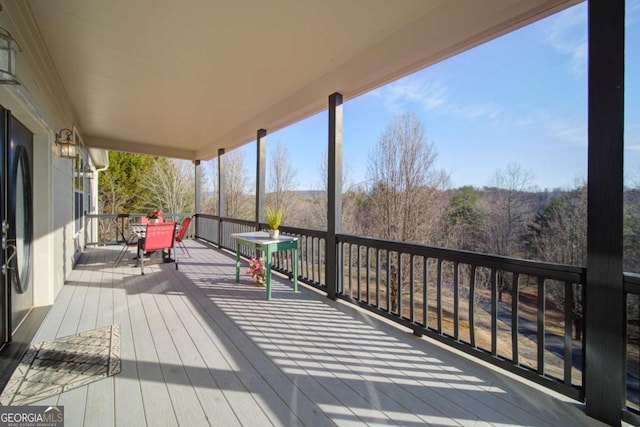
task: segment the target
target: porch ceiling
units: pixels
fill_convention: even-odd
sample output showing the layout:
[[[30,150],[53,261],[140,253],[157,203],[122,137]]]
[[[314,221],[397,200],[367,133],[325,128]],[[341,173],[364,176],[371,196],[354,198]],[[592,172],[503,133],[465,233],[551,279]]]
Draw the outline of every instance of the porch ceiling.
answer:
[[[461,2],[441,0],[324,0],[214,1],[122,0],[100,1],[74,0],[29,0],[31,11],[71,103],[86,146],[191,159],[207,159],[215,156],[219,148],[231,149],[253,140],[257,129],[264,128],[271,132],[325,109],[328,95],[337,91],[349,99],[390,81],[573,4],[576,0],[490,0]]]

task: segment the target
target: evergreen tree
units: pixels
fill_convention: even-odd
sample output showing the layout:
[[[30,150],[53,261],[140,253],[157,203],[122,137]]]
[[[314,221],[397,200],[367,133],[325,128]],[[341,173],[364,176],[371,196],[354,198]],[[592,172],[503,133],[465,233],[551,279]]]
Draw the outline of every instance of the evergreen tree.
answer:
[[[111,214],[144,212],[149,204],[150,194],[144,187],[144,177],[149,174],[154,158],[146,155],[109,151],[109,168],[99,174],[99,205],[100,213]]]

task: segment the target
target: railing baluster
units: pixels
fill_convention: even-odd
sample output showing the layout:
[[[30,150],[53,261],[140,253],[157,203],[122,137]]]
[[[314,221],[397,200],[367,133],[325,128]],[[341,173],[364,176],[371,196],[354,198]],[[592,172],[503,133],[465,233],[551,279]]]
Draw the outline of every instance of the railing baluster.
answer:
[[[367,246],[366,249],[366,255],[365,259],[366,269],[365,271],[366,275],[366,303],[370,305],[370,252],[371,248]]]
[[[313,237],[311,237],[307,236],[305,240],[305,248],[304,253],[305,251],[306,269],[306,273],[305,275],[308,280],[313,283],[312,277],[313,273],[313,264],[314,260],[313,259],[310,255],[310,251],[309,247],[311,242],[312,244]]]
[[[573,310],[573,284],[569,282],[564,282],[564,297],[565,295],[564,312],[565,323],[564,332],[564,383],[570,387],[572,380],[572,365],[573,359],[572,336]]]
[[[491,287],[491,352],[494,356],[497,355],[497,314],[498,306],[497,302],[498,298],[497,293],[497,273],[495,268],[492,268],[491,273],[490,279]]]
[[[316,244],[317,272],[316,271],[317,278],[317,282],[321,282],[324,268],[323,270],[322,266],[323,264],[322,262],[321,245],[320,238],[316,239]]]
[[[313,282],[317,282],[316,279],[316,267],[317,261],[315,255],[314,249],[315,249],[314,243],[317,238],[313,237],[311,243],[311,248],[312,268],[312,278],[311,278]]]
[[[539,375],[544,375],[544,361],[545,339],[545,278],[538,276],[538,290],[537,305],[538,305],[537,318],[537,371]]]
[[[386,252],[386,262],[387,260],[386,269],[386,302],[387,306],[386,307],[386,311],[391,314],[391,289],[390,266],[390,252],[388,249]]]
[[[423,326],[425,330],[428,329],[428,270],[428,258],[423,256],[423,302],[422,300],[423,308]]]
[[[306,278],[310,278],[309,273],[309,240],[308,236],[305,236],[304,243],[305,248],[304,252],[305,260],[305,276]]]
[[[353,254],[353,246],[351,243],[349,246],[348,275],[348,294],[351,299],[353,297],[352,288],[352,274]]]
[[[409,299],[410,307],[410,318],[411,322],[415,322],[415,306],[414,308],[415,300],[415,289],[414,280],[415,276],[414,261],[414,255],[408,255],[410,262],[410,273],[409,271],[410,277],[409,281],[410,291],[409,289],[410,295]]]
[[[357,254],[356,260],[357,264],[357,300],[360,301],[362,300],[361,295],[361,247],[362,246],[358,245],[356,246]]]
[[[471,271],[469,291],[469,323],[470,343],[471,347],[476,348],[475,331],[475,296],[476,274],[477,267],[475,264],[471,266]]]
[[[514,365],[519,365],[519,344],[518,340],[519,334],[519,273],[513,273],[512,293],[511,316],[512,340],[512,360]]]
[[[344,279],[343,275],[344,269],[343,270],[344,257],[343,248],[344,244],[341,242],[337,242],[337,269],[336,273],[338,278],[337,281],[337,288],[336,290],[337,294],[341,294],[341,289]]]
[[[442,323],[443,319],[442,294],[442,279],[443,259],[439,257],[438,262],[437,271],[436,296],[437,318],[437,327],[438,333],[442,334],[443,332]]]
[[[398,268],[398,280],[397,305],[398,309],[397,313],[400,318],[404,317],[403,316],[403,273],[402,252],[397,252]]]
[[[454,339],[459,341],[459,264],[456,260],[454,263],[454,284],[453,282],[454,288],[454,314],[453,312],[454,320]]]
[[[380,268],[380,249],[376,249],[376,308],[380,309],[380,277],[381,273]]]
[[[279,251],[275,253],[280,255],[280,267],[285,269],[291,272],[290,263],[289,251]]]

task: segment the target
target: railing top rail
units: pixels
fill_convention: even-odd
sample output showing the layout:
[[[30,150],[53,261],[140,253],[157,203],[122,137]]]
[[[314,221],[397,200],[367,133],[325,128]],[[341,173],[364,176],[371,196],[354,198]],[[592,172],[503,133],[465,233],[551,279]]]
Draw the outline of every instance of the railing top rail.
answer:
[[[220,217],[219,219],[224,222],[232,223],[237,224],[251,226],[255,226],[256,222],[254,221],[241,219],[226,217]]]
[[[199,213],[194,215],[198,218],[210,219],[214,220],[218,220],[221,218],[217,215]]]
[[[326,238],[326,231],[320,230],[315,230],[295,227],[287,226],[280,226],[279,228],[281,232],[289,234],[294,234],[315,237],[322,238]],[[199,214],[196,216],[203,218],[217,220],[224,222],[255,227],[256,223],[254,221],[234,218],[226,217],[220,217],[213,215],[203,214]],[[265,223],[259,223],[259,228],[265,229],[269,226]]]
[[[107,213],[102,213],[98,214],[92,213],[88,213],[85,215],[89,218],[124,218],[135,217],[133,218],[144,216],[147,214],[145,213],[115,213],[111,214]],[[164,216],[192,216],[195,214],[187,213],[164,213]]]
[[[624,288],[624,292],[628,294],[640,294],[640,274],[628,272],[624,272],[623,275]]]
[[[279,228],[282,233],[306,236],[321,238],[327,239],[327,232],[323,230],[318,230],[301,228],[289,226],[280,226]],[[260,223],[260,228],[268,228],[268,225],[265,223]]]
[[[344,234],[336,235],[338,242],[360,245],[393,252],[406,253],[460,263],[526,274],[541,276],[550,279],[560,280],[575,283],[584,283],[586,274],[586,267],[576,266],[527,260],[503,256],[493,255],[461,250],[436,247],[410,243],[369,238]]]

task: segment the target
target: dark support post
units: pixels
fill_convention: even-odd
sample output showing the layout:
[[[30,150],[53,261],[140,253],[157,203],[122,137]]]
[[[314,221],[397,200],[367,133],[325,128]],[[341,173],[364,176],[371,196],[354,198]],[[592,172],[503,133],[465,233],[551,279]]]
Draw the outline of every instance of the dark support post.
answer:
[[[202,182],[202,168],[200,160],[196,160],[192,163],[194,163],[194,195],[195,201],[194,212],[197,216],[201,211],[201,198],[202,190],[201,186]],[[196,215],[195,224],[195,235],[198,236],[198,221]]]
[[[342,96],[339,92],[329,96],[329,106],[328,111],[329,119],[328,142],[328,154],[327,173],[328,177],[327,198],[327,234],[326,247],[325,278],[327,286],[328,297],[335,300],[338,287],[338,259],[336,234],[341,233],[342,213],[342,128],[343,123],[342,102]]]
[[[588,206],[586,307],[585,318],[586,361],[585,382],[586,413],[610,425],[620,425],[622,412],[625,402],[625,335],[624,314],[626,309],[623,288],[622,260],[623,252],[623,157],[624,87],[624,0],[592,1],[588,3],[589,28],[588,101]]]
[[[218,224],[218,247],[222,249],[223,237],[223,223],[222,219],[226,214],[226,199],[225,194],[226,184],[224,176],[224,157],[225,149],[219,149],[218,152],[218,215],[219,219]]]
[[[201,206],[202,184],[202,168],[200,160],[196,160],[192,163],[194,163],[194,192],[195,204],[194,209],[196,214],[201,212]]]
[[[255,214],[256,226],[256,230],[259,230],[259,224],[264,222],[265,197],[266,197],[265,187],[266,173],[266,139],[267,131],[264,129],[257,130],[256,144],[257,148],[256,183],[256,210]]]

